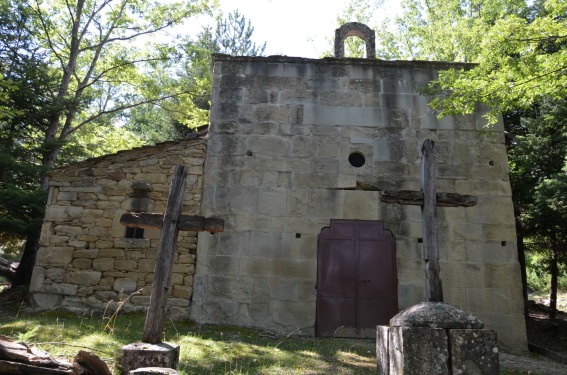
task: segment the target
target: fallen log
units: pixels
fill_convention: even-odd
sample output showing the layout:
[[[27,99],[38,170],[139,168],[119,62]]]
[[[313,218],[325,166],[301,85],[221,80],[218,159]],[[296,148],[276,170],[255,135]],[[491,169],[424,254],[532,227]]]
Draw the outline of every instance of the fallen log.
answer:
[[[81,350],[75,358],[73,364],[53,359],[49,354],[36,348],[31,347],[24,343],[15,341],[5,336],[0,335],[0,374],[27,374],[50,375],[61,375],[65,374],[76,375],[112,375],[107,365],[99,357],[92,353]]]

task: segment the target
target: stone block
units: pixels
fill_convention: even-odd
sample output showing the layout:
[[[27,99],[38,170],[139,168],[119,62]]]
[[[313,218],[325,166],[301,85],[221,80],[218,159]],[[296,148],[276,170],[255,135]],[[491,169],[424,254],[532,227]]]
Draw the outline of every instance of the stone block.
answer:
[[[137,284],[136,280],[129,279],[125,278],[118,278],[114,280],[113,290],[114,290],[118,292],[131,293],[136,291],[137,289]]]
[[[313,136],[299,136],[294,136],[292,139],[292,155],[295,157],[314,157],[315,153],[313,147]]]
[[[256,214],[258,209],[258,194],[259,196],[258,188],[246,187],[230,187],[218,186],[216,188],[216,192],[214,205],[217,215],[225,213],[238,214]]]
[[[138,266],[137,270],[143,272],[154,272],[156,263],[157,262],[153,259],[140,259],[138,262]]]
[[[267,259],[267,274],[272,275],[272,277],[277,277],[289,279],[310,280],[316,280],[317,263],[316,260],[306,259],[291,259],[281,258],[279,259]]]
[[[129,271],[136,270],[137,268],[137,262],[132,260],[120,259],[116,259],[114,263],[114,269],[118,271]]]
[[[278,325],[285,327],[288,329],[296,329],[299,327],[306,327],[313,326],[315,322],[315,302],[278,301],[271,302],[271,308],[273,316],[273,322]]]
[[[215,300],[227,300],[241,303],[244,302],[252,303],[253,287],[254,282],[252,278],[244,277],[231,278],[225,277],[210,276],[208,279],[208,285],[207,285],[209,297]]]
[[[186,299],[190,299],[190,298],[192,294],[192,287],[188,286],[176,285],[173,288],[173,297],[177,298]]]
[[[374,220],[378,219],[378,212],[379,192],[359,191],[344,191],[343,218],[347,219],[370,220]]]
[[[36,263],[38,265],[44,265],[52,267],[64,267],[71,263],[73,259],[73,247],[51,247],[49,248],[41,248],[38,252]]]
[[[295,237],[293,233],[283,233],[261,232],[251,232],[250,241],[250,250],[249,255],[252,257],[259,257],[276,258],[284,256],[287,252],[289,248],[293,247],[294,237]]]
[[[177,369],[179,361],[180,347],[179,345],[171,344],[167,343],[151,344],[139,342],[127,345],[120,348],[121,353],[121,357],[118,361],[120,368],[121,374],[127,374],[131,371],[139,368],[148,367],[161,367]]]
[[[484,286],[488,288],[504,288],[514,290],[521,289],[520,272],[519,265],[515,260],[513,263],[507,264],[503,264],[489,263],[484,265]]]
[[[53,309],[59,305],[61,300],[61,296],[56,294],[38,293],[34,293],[31,298],[32,306],[36,307],[43,310]]]
[[[461,262],[441,262],[441,277],[443,282],[454,287],[464,287],[475,288],[483,287],[484,283],[483,263]]]
[[[70,273],[70,280],[72,284],[81,285],[98,285],[101,278],[101,272],[97,271],[89,271],[84,270],[80,271],[76,271]]]
[[[39,266],[35,266],[33,269],[31,281],[30,280],[29,292],[33,293],[36,292],[42,292],[43,290],[43,286],[45,282],[45,270],[44,268]]]
[[[304,124],[321,125],[339,125],[350,126],[373,127],[385,127],[388,122],[388,110],[380,108],[329,106],[305,104],[304,109]]]
[[[239,276],[252,277],[266,277],[266,257],[241,257],[240,263]]]
[[[53,283],[51,286],[51,292],[55,294],[57,294],[73,296],[77,294],[78,287],[77,285],[62,283]]]
[[[310,200],[309,195],[310,193],[308,189],[291,189],[287,191],[287,215],[291,217],[307,217],[309,210],[309,205],[308,204]]]
[[[469,374],[500,375],[499,360],[499,351],[497,345],[497,339],[496,332],[492,330],[464,329],[450,329],[449,333],[450,351],[452,374]]]
[[[259,191],[258,214],[262,215],[280,217],[285,216],[287,203],[286,197],[286,193],[287,189],[279,188],[264,188]]]
[[[389,375],[389,355],[390,351],[389,346],[390,326],[377,326],[376,339],[377,372],[378,375]]]
[[[414,327],[391,327],[389,339],[389,373],[398,375],[422,375],[424,374],[447,375],[451,374],[448,364],[449,354],[449,345],[447,335],[444,329],[436,328]]]
[[[92,260],[87,258],[77,258],[72,261],[72,266],[77,269],[91,269],[92,267]]]

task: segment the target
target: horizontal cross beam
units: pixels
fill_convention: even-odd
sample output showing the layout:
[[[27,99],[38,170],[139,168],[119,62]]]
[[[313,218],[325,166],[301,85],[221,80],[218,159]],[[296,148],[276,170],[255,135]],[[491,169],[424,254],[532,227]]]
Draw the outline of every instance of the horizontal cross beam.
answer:
[[[206,218],[202,216],[197,216],[181,215],[177,224],[177,230],[188,231],[205,231],[213,233],[223,232],[224,228],[224,220],[216,218]],[[120,223],[128,227],[134,227],[146,229],[158,229],[162,227],[164,215],[159,213],[124,213],[120,219]]]
[[[396,203],[404,205],[424,205],[424,195],[423,191],[417,191],[401,190],[399,191],[382,191],[381,194],[380,201],[386,203]],[[477,197],[469,195],[464,195],[456,193],[436,193],[436,207],[469,207],[477,205]]]

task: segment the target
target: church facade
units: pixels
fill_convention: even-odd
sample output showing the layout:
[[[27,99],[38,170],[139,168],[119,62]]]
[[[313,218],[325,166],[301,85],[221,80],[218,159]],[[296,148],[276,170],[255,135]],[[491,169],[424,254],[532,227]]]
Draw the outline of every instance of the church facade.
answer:
[[[502,347],[518,353],[527,349],[512,203],[502,123],[487,128],[482,107],[472,115],[438,118],[418,89],[436,78],[440,70],[459,66],[443,63],[334,58],[308,59],[281,56],[261,57],[215,56],[210,129],[206,139],[198,138],[124,152],[62,168],[51,174],[51,196],[32,284],[32,301],[37,308],[103,309],[103,301],[118,301],[120,293],[134,293],[123,306],[127,309],[143,309],[148,303],[158,230],[143,233],[140,238],[128,239],[118,219],[123,212],[163,212],[173,163],[190,165],[184,213],[224,219],[223,233],[180,233],[169,306],[170,314],[199,322],[243,325],[288,334],[361,337],[372,335],[372,328],[397,312],[426,299],[420,206],[382,202],[381,191],[420,190],[420,150],[424,139],[434,140],[438,191],[474,195],[478,203],[472,207],[438,207],[438,220],[441,274],[445,301],[474,313],[488,328],[496,330]]]

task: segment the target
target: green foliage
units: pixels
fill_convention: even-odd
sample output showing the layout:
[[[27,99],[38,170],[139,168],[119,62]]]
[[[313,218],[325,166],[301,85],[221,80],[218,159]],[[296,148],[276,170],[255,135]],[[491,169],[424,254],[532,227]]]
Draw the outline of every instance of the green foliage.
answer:
[[[433,106],[441,115],[472,113],[479,102],[490,107],[486,117],[490,123],[495,123],[500,113],[530,108],[544,98],[560,99],[567,96],[567,49],[565,48],[567,40],[567,19],[565,15],[565,5],[554,1],[544,1],[544,11],[531,20],[520,14],[510,14],[495,20],[494,25],[487,29],[479,43],[480,53],[475,60],[479,65],[469,70],[449,70],[440,74],[439,80],[436,84],[437,91],[447,94],[433,102]]]
[[[196,38],[183,37],[177,47],[177,64],[173,66],[175,73],[180,79],[181,84],[187,87],[191,87],[192,96],[172,99],[162,104],[162,108],[174,115],[169,118],[178,133],[184,133],[179,124],[194,128],[208,123],[212,86],[212,53],[219,53],[242,56],[256,56],[264,54],[266,44],[258,45],[251,40],[254,29],[247,18],[236,10],[225,17],[221,14],[217,16],[215,29],[208,26],[203,28]],[[176,116],[175,113],[182,113],[181,108],[190,108],[190,116]]]
[[[550,293],[549,255],[544,251],[538,251],[532,250],[526,252],[526,268],[528,287],[530,290],[536,293]],[[567,265],[563,263],[559,265],[558,291],[563,292],[567,292]]]
[[[477,62],[482,52],[482,42],[495,21],[510,14],[519,14],[526,11],[527,6],[523,0],[477,0],[473,1],[457,0],[403,0],[401,4],[402,13],[392,19],[386,19],[377,29],[377,56],[386,59],[402,59],[459,62]]]

